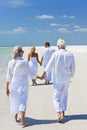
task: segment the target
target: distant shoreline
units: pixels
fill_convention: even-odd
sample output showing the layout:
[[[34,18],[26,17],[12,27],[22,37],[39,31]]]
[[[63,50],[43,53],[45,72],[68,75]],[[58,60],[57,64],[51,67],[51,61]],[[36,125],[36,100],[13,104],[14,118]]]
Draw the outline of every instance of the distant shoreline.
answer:
[[[72,52],[86,53],[87,53],[87,45],[84,46],[80,45],[74,45],[76,46],[72,45],[68,45],[67,44],[66,49]],[[2,50],[3,51],[5,49],[10,50],[8,49],[13,49],[14,46],[4,46],[6,47],[2,46],[2,48],[0,45],[0,52]],[[37,51],[38,49],[41,50],[39,49],[44,49],[44,46],[35,46]],[[32,46],[22,46],[24,49],[25,50],[31,47]],[[50,46],[53,47],[56,49],[57,49],[57,46]]]
[[[36,46],[37,47],[43,47],[44,45],[45,44],[41,45],[25,45],[27,46],[23,45],[19,45],[19,46],[26,47]],[[14,47],[14,46],[18,45],[17,43],[16,45],[8,46],[0,46],[0,49],[2,47],[6,47],[6,48],[10,47]],[[66,45],[69,46],[87,46],[87,45],[83,44],[85,45],[79,45],[81,44],[77,45],[72,44],[74,45]],[[53,46],[57,46],[55,45],[50,45]]]

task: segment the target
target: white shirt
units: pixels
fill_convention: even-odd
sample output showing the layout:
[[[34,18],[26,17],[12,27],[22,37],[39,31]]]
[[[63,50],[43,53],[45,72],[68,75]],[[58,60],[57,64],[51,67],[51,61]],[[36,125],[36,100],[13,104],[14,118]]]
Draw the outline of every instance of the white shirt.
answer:
[[[46,47],[42,54],[43,60],[43,67],[47,67],[46,66],[52,55],[55,51],[55,49],[51,47],[47,47],[47,49]]]
[[[49,62],[44,70],[45,72],[49,72],[53,67],[53,82],[64,83],[69,82],[71,77],[74,75],[75,71],[75,63],[74,56],[68,51],[64,49],[60,49],[59,51],[54,52],[54,53],[51,58]]]
[[[23,58],[19,57],[15,58],[17,59],[13,59],[9,62],[8,67],[6,79],[7,82],[10,82],[10,89],[15,89],[15,90],[19,89],[17,90],[21,89],[19,90],[23,89],[24,91],[24,88],[27,93],[28,87],[28,76],[33,77],[31,70],[27,61],[26,62]]]

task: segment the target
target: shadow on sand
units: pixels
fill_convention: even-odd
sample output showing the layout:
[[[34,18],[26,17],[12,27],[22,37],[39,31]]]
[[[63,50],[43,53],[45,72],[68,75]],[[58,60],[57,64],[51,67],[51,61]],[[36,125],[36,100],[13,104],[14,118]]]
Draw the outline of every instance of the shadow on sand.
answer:
[[[25,119],[26,121],[29,125],[30,126],[36,125],[49,124],[57,123],[57,120],[52,120],[40,119],[35,119],[26,117]]]
[[[39,83],[35,85],[29,85],[32,87],[33,86],[37,87],[41,86],[45,86],[49,85],[47,86],[54,84],[52,83],[47,84],[41,83]]]
[[[35,119],[27,117],[26,116],[25,121],[30,125],[28,126],[41,125],[49,124],[53,124],[56,123],[54,124],[58,123],[57,120],[53,120],[39,119]],[[64,124],[70,121],[75,120],[87,120],[87,114],[82,114],[78,115],[71,115],[65,116],[62,120],[61,124]]]
[[[62,122],[63,124],[68,122],[72,120],[87,120],[87,114],[81,114],[77,115],[71,115],[65,116],[62,120]]]

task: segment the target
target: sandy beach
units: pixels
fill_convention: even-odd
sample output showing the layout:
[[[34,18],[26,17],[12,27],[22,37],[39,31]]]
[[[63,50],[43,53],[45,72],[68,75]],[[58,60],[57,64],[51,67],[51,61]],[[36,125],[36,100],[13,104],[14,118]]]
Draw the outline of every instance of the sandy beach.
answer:
[[[30,80],[29,90],[29,94],[27,108],[26,116],[26,120],[29,124],[29,126],[24,129],[28,130],[26,129],[35,130],[87,130],[87,46],[82,47],[76,46],[71,46],[66,48],[71,51],[74,54],[76,63],[76,70],[75,75],[71,80],[70,86],[69,89],[68,108],[66,112],[67,117],[66,117],[63,119],[61,124],[59,123],[57,123],[57,118],[53,103],[52,101],[53,97],[53,89],[52,84],[48,85],[44,85],[44,79],[43,81],[38,79],[37,81],[38,85],[34,86],[31,86],[31,82]],[[1,94],[0,101],[0,129],[3,130],[20,130],[23,128],[18,124],[20,123],[15,123],[13,119],[13,115],[11,115],[10,110],[9,98],[5,95],[5,84],[4,82],[1,88],[0,86],[0,96]],[[27,56],[29,51],[29,47],[23,47],[24,51],[24,57],[27,61]],[[40,59],[41,57],[42,52],[44,48],[44,47],[36,47],[36,51],[38,52],[39,56]],[[40,66],[39,65],[38,74],[39,75],[41,75],[43,71],[42,67]],[[56,47],[55,47],[56,49],[58,48]]]

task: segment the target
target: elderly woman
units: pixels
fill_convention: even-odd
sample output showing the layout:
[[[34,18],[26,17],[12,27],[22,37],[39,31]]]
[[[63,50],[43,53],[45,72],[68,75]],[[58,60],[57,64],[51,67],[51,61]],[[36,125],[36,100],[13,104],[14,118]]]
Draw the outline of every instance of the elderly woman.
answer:
[[[27,61],[26,61],[22,58],[24,53],[24,51],[23,51],[21,46],[16,46],[15,48],[14,46],[13,53],[13,59],[10,61],[9,62],[7,71],[6,82],[6,93],[8,97],[9,95],[10,99],[10,103],[11,113],[14,114],[14,118],[17,123],[18,114],[20,113],[21,120],[20,125],[23,126],[27,126],[28,124],[24,121],[26,109],[27,100],[28,96],[28,76],[33,77],[31,70]]]

